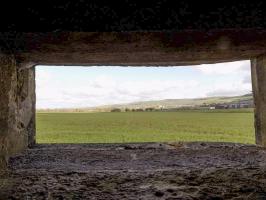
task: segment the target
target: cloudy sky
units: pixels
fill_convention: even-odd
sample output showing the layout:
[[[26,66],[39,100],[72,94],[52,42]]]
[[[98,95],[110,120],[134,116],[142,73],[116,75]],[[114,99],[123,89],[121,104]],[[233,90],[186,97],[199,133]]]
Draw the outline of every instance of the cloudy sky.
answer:
[[[245,94],[251,92],[250,65],[250,61],[237,61],[239,62],[224,63],[208,65],[204,65],[177,67],[83,67],[75,66],[71,67],[53,66],[36,66],[36,80],[37,108],[68,108],[89,107],[101,105],[123,103],[138,101],[185,98],[192,98],[216,96],[229,96]]]

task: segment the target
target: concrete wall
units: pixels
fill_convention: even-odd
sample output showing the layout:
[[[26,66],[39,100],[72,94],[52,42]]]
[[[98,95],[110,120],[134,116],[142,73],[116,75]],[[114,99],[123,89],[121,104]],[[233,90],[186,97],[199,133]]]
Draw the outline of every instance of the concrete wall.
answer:
[[[22,135],[26,135],[27,139],[28,146],[33,146],[35,143],[35,112],[36,114],[35,107],[36,102],[35,87],[35,67],[27,68],[20,67],[20,71],[19,69],[18,71],[17,98],[18,108],[18,120],[20,131]]]
[[[13,55],[0,54],[0,113],[0,168],[2,168],[6,165],[7,157],[20,151],[26,148],[30,144],[31,146],[34,142],[35,128],[35,68],[24,69],[18,70],[18,65]]]
[[[252,85],[253,89],[254,100],[255,108],[255,125],[255,132],[256,144],[266,147],[266,55],[261,55],[251,60]]]

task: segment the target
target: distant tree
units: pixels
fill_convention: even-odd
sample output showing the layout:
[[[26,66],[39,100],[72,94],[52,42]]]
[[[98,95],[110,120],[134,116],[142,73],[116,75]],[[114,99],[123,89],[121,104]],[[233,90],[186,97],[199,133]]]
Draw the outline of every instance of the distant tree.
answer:
[[[115,108],[110,111],[112,112],[121,112],[121,109],[117,108]]]
[[[145,111],[154,111],[156,109],[152,107],[147,107],[149,108],[145,108]]]
[[[136,109],[137,112],[143,112],[144,110],[140,108]]]
[[[125,112],[130,112],[131,110],[129,108],[125,108]]]

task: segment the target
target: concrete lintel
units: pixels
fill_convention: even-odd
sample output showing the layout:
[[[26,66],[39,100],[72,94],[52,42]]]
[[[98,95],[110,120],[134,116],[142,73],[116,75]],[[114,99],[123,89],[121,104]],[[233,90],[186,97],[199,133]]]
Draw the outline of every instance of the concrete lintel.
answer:
[[[51,65],[80,65],[85,66],[100,65],[113,66],[111,65],[130,66],[169,66],[192,65],[242,60],[246,60],[259,55],[266,53],[266,30],[250,29],[228,30],[199,31],[195,30],[191,31],[162,32],[77,32],[23,33],[14,44],[21,44],[15,49],[17,58],[24,67],[40,64]]]

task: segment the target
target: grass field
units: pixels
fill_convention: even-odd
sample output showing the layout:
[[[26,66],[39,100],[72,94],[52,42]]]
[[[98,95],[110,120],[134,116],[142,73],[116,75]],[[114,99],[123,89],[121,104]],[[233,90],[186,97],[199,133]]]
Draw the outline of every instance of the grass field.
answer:
[[[216,141],[246,143],[254,143],[254,125],[253,112],[250,110],[227,110],[219,111],[191,111],[169,112],[139,112],[117,113],[37,113],[37,143],[113,143],[136,142],[164,142],[187,141]]]

